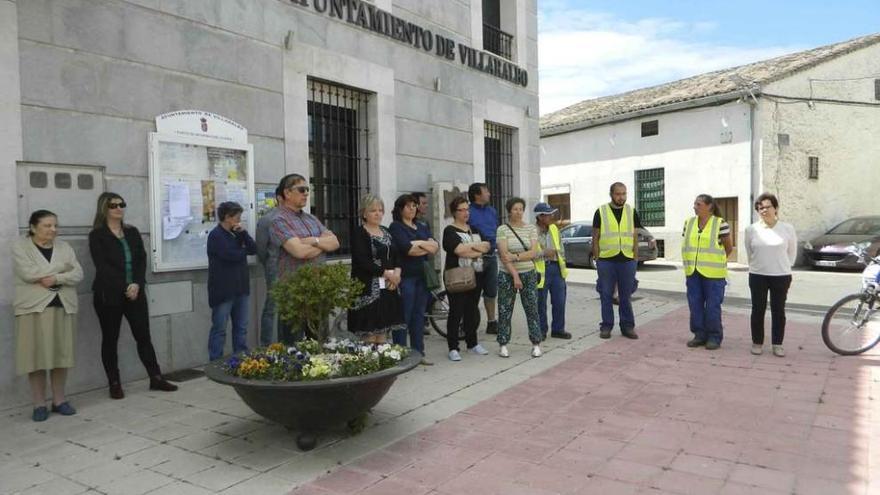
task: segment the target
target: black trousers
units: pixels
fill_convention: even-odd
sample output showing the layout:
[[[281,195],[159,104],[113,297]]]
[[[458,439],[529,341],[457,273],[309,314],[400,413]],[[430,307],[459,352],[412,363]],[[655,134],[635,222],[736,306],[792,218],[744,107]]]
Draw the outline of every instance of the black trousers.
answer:
[[[93,305],[100,323],[102,334],[102,360],[104,368],[110,383],[120,383],[117,348],[122,318],[124,316],[128,322],[137,345],[137,351],[141,361],[150,377],[161,375],[160,369],[150,335],[148,309],[145,295],[142,290],[135,301],[131,301],[124,297],[121,304],[107,305],[101,299],[100,294],[94,294]]]
[[[764,341],[764,324],[768,293],[770,297],[771,319],[771,336],[773,345],[782,345],[783,341],[786,320],[785,311],[785,304],[788,292],[792,279],[792,275],[774,276],[761,275],[749,273],[749,284],[752,305],[751,314],[751,330],[753,343],[762,345]]]
[[[467,348],[472,348],[477,345],[477,332],[479,305],[481,290],[478,282],[478,287],[469,291],[458,293],[447,293],[449,305],[449,312],[447,322],[447,334],[446,336],[449,350],[459,350],[459,329],[462,324],[463,326]]]

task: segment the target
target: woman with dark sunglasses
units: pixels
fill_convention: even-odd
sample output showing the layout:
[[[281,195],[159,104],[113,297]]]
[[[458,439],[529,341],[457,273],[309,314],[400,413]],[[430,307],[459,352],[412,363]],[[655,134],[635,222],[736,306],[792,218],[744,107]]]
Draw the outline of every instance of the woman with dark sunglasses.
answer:
[[[106,191],[99,196],[92,230],[89,234],[89,248],[96,271],[92,286],[94,307],[100,323],[102,334],[102,361],[109,383],[109,392],[112,399],[120,399],[124,397],[118,365],[117,347],[122,316],[128,321],[137,345],[138,354],[149,375],[151,390],[174,391],[178,387],[166,381],[162,376],[150,336],[148,308],[144,291],[146,264],[146,254],[141,236],[137,228],[123,222],[126,204],[120,195]]]

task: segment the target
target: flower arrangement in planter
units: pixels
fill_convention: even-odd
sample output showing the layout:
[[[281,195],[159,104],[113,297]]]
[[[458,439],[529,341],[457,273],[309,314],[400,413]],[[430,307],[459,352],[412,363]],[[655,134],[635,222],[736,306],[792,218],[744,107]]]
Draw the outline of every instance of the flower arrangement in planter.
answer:
[[[346,339],[339,341],[332,337],[328,342],[322,344],[311,338],[292,346],[276,343],[238,355],[231,356],[225,361],[224,368],[227,373],[241,378],[280,381],[295,381],[318,380],[366,375],[396,366],[410,353],[408,349],[398,345],[366,345]]]
[[[303,266],[274,285],[271,291],[281,320],[297,324],[304,324],[311,338],[292,344],[276,343],[209,363],[205,369],[208,378],[218,383],[232,386],[245,403],[259,415],[299,432],[295,442],[303,451],[316,447],[318,433],[345,423],[354,431],[363,427],[367,412],[381,400],[400,374],[410,371],[419,364],[420,356],[401,346],[385,344],[367,344],[346,339],[327,338],[329,317],[338,308],[349,309],[362,291],[362,283],[350,277],[349,266],[342,264]]]

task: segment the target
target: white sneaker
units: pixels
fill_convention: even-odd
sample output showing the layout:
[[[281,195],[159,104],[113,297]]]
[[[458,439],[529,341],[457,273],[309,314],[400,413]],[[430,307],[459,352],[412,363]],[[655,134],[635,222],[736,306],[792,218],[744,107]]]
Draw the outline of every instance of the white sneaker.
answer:
[[[499,351],[499,356],[504,358],[508,358],[510,356],[509,353],[508,349],[506,345],[501,345]]]
[[[531,354],[533,358],[541,357],[542,355],[542,351],[539,345],[534,345]]]
[[[461,360],[462,359],[460,354],[458,350],[450,350],[448,354],[449,359],[456,362]]]
[[[775,357],[784,357],[785,353],[782,345],[773,345],[772,347],[772,351]]]
[[[482,355],[488,355],[489,353],[486,349],[479,344],[477,344],[477,345],[469,349],[468,352],[475,354]]]
[[[763,349],[762,345],[757,344],[753,344],[751,348],[751,354],[756,355],[760,355],[763,353]]]

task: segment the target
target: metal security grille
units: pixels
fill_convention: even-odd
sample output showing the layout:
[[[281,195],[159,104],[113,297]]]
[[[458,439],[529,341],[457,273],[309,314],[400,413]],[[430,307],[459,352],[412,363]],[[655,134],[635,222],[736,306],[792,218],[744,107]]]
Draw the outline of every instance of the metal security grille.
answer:
[[[369,127],[368,105],[370,94],[359,90],[309,78],[308,85],[309,149],[311,196],[311,212],[321,220],[325,226],[337,235],[341,245],[335,255],[346,255],[350,253],[350,234],[358,224],[357,213],[359,197],[369,190],[370,159],[368,145]]]
[[[635,172],[636,209],[644,226],[660,226],[665,225],[665,193],[664,168],[655,168],[657,169],[639,170]]]
[[[514,161],[513,144],[516,129],[498,124],[486,121],[484,125],[485,132],[484,143],[486,182],[491,193],[491,204],[498,211],[500,224],[506,221],[507,213],[504,207],[505,202],[513,195],[513,165]]]
[[[508,60],[512,60],[513,35],[507,33],[494,26],[487,24],[483,24],[483,39],[484,49],[490,52],[498,55]]]

